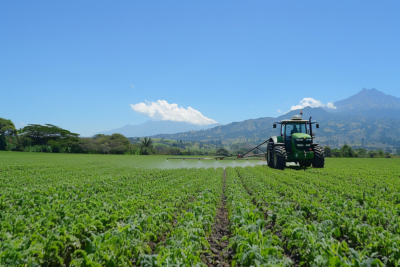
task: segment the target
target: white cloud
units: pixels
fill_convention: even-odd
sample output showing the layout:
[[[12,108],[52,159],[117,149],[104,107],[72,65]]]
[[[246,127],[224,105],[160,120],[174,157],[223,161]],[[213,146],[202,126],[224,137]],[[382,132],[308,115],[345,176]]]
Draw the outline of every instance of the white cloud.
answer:
[[[282,111],[280,110],[276,110],[280,113],[282,113]]]
[[[292,106],[290,110],[290,111],[293,110],[301,109],[305,107],[310,107],[314,108],[318,107],[322,107],[326,106],[322,104],[321,101],[317,100],[314,99],[309,97],[310,98],[304,98],[300,101],[299,105]]]
[[[296,105],[292,106],[290,110],[287,112],[294,110],[303,109],[301,108],[310,107],[314,108],[321,107],[326,107],[329,109],[336,109],[336,108],[332,102],[330,102],[326,105],[325,105],[320,101],[310,97],[306,98],[303,98],[298,105]]]
[[[25,126],[26,124],[27,123],[21,122],[20,121],[20,125]]]
[[[327,103],[326,107],[330,109],[337,109],[336,105],[335,107],[334,104],[332,102],[328,102],[330,103]]]
[[[136,87],[132,84],[129,85],[133,88]]]
[[[131,108],[135,111],[143,114],[151,118],[155,119],[159,119],[169,121],[185,122],[197,125],[205,125],[217,123],[215,120],[208,118],[203,115],[198,111],[190,107],[186,109],[182,107],[178,107],[178,104],[170,104],[164,100],[159,100],[155,102],[142,103],[134,104],[130,104]]]

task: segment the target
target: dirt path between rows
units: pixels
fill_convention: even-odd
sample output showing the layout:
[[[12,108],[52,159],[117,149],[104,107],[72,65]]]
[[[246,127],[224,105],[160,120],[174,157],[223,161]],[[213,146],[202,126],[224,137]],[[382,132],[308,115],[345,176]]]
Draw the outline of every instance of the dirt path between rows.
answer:
[[[207,266],[211,267],[214,266],[221,266],[226,267],[230,266],[232,255],[232,250],[227,251],[226,249],[229,243],[230,232],[228,228],[229,223],[228,216],[228,210],[226,206],[225,186],[226,184],[226,171],[224,171],[223,178],[223,192],[221,196],[221,203],[217,210],[216,219],[214,224],[212,228],[212,232],[208,239],[211,249],[213,255],[208,255],[203,258],[203,260]],[[221,241],[224,237],[225,240]]]

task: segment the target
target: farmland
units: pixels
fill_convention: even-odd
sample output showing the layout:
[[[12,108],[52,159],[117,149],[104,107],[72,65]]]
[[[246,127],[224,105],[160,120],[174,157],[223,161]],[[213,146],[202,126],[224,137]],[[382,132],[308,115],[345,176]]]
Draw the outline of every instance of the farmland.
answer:
[[[311,169],[289,168],[284,171],[275,170],[255,163],[220,163],[215,161],[202,165],[167,162],[164,157],[55,154],[0,152],[0,266],[229,266],[400,266],[400,159],[327,159],[325,169]]]

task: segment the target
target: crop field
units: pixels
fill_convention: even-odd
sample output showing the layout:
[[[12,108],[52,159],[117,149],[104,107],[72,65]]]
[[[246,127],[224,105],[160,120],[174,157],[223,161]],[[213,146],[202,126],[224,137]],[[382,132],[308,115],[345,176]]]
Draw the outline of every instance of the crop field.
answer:
[[[322,169],[292,167],[282,171],[256,164],[240,167],[210,164],[208,168],[140,168],[155,158],[149,156],[76,155],[0,152],[0,266],[400,266],[400,159],[326,159],[326,167]],[[154,160],[165,165],[165,157]]]

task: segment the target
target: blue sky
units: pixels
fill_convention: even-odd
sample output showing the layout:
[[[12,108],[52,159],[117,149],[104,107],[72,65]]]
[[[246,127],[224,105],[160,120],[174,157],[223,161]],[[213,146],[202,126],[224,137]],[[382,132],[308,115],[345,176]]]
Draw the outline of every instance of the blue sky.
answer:
[[[180,118],[189,119],[193,116],[200,120],[204,117],[209,122],[215,121],[223,124],[259,117],[276,117],[289,110],[305,98],[313,98],[325,105],[348,97],[365,88],[374,88],[400,98],[400,15],[400,1],[190,1],[86,1],[1,1],[0,6],[0,28],[2,35],[0,46],[0,117],[11,119],[19,127],[31,123],[51,123],[86,136],[100,131],[113,129],[128,124],[140,124],[152,118],[173,119],[175,115]]]

